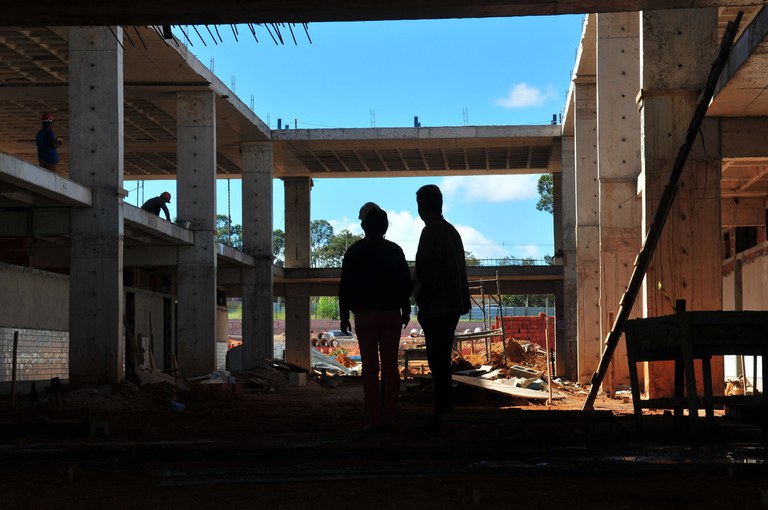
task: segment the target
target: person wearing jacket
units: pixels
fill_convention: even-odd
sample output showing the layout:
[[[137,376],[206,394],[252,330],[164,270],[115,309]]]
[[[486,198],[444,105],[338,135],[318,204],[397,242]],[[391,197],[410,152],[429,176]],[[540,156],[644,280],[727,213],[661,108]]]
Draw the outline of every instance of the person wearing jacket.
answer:
[[[433,382],[434,412],[427,424],[428,429],[438,432],[443,414],[452,410],[452,384],[451,361],[455,332],[460,316],[468,312],[471,305],[467,278],[464,247],[460,234],[442,215],[443,198],[440,189],[435,185],[425,185],[417,191],[418,212],[425,225],[421,233],[417,251],[414,275],[414,297],[418,306],[418,321],[424,331],[428,362]]]
[[[384,238],[388,225],[387,213],[374,204],[368,203],[361,210],[362,227],[366,236],[348,248],[343,259],[339,293],[340,329],[347,333],[351,330],[350,313],[354,314],[355,330],[360,348],[365,406],[369,421],[363,428],[363,432],[385,432],[391,430],[396,413],[400,379],[397,361],[401,332],[410,321],[410,298],[412,290],[412,277],[402,249],[396,244]],[[381,372],[381,383],[379,386],[379,372]]]

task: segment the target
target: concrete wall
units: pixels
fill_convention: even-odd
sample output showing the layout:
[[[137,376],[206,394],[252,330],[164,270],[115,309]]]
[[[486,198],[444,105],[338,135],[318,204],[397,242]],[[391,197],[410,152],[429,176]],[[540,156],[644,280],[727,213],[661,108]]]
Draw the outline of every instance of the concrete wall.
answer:
[[[768,241],[738,254],[724,263],[723,280],[723,310],[768,310]],[[739,282],[734,281],[740,273],[733,268],[737,262],[741,265]],[[737,291],[740,287],[741,306],[737,306]]]
[[[63,331],[69,331],[69,277],[30,268],[0,263],[0,327]]]
[[[160,294],[138,289],[125,290],[135,295],[135,320],[133,325],[136,336],[142,339],[142,347],[147,351],[151,348],[153,352],[155,368],[163,369],[165,361],[164,339],[164,328],[165,320],[164,299],[171,296],[164,294]],[[144,361],[144,366],[149,366],[148,352]],[[151,337],[152,345],[148,345]]]
[[[17,356],[17,381],[47,381],[56,376],[64,380],[69,379],[69,277],[30,268],[0,263],[0,316],[0,393],[7,392],[11,378],[14,331],[19,331],[19,340]],[[136,318],[134,327],[137,335],[149,338],[151,333],[154,340],[155,366],[162,369],[164,361],[164,299],[171,296],[137,289],[129,289],[136,297],[135,302]]]
[[[17,382],[47,380],[53,377],[68,378],[69,348],[69,277],[24,267],[0,263],[0,307],[0,393],[8,392],[11,378],[14,331],[19,331],[17,359]]]
[[[69,353],[69,333],[65,331],[50,331],[33,329],[5,328],[0,328],[0,394],[5,394],[9,392],[12,373],[13,339],[15,330],[19,332],[19,336],[17,356],[17,381],[47,381],[54,377],[64,380],[68,378]],[[39,386],[38,391],[43,389]]]

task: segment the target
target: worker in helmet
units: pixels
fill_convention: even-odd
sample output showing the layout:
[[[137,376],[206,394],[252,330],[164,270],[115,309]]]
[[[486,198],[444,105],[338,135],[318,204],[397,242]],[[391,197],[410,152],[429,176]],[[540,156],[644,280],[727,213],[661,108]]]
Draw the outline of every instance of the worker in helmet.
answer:
[[[62,139],[57,137],[52,128],[54,121],[53,115],[49,113],[44,113],[41,118],[42,127],[38,132],[36,136],[38,159],[40,166],[63,176],[65,174],[59,170],[59,159],[57,149],[62,143]]]
[[[165,213],[166,220],[170,221],[170,216],[168,208],[165,204],[171,202],[171,194],[166,191],[157,196],[148,200],[140,207],[143,209],[157,216],[159,216],[161,210]]]

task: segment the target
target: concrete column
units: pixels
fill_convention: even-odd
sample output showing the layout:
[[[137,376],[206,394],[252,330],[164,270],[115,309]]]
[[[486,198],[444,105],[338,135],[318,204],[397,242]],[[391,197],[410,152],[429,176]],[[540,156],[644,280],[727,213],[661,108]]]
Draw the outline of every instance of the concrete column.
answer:
[[[272,143],[244,143],[241,148],[242,157],[243,213],[243,235],[244,251],[255,258],[255,266],[243,271],[243,317],[242,323],[244,368],[263,366],[265,358],[274,358],[273,297],[273,287],[272,272],[273,263],[272,246],[273,223],[272,212]]]
[[[578,331],[578,310],[576,239],[576,194],[574,148],[574,136],[563,136],[562,145],[562,174],[555,174],[554,187],[554,203],[559,204],[554,211],[561,214],[561,240],[563,275],[562,301],[556,296],[556,307],[563,312],[558,314],[558,328],[556,342],[557,359],[556,364],[557,374],[562,374],[566,379],[575,380],[577,375]]]
[[[594,81],[578,80],[575,84],[575,113],[574,117],[576,189],[576,248],[578,325],[578,381],[583,384],[588,383],[598,366],[602,350],[600,330],[599,228],[599,216],[596,133],[597,125],[596,98],[596,87]]]
[[[636,101],[640,81],[639,48],[639,13],[597,14],[598,174],[599,178],[601,311],[600,315],[601,337],[605,339],[612,328],[622,295],[626,289],[634,269],[634,261],[642,246],[640,201],[637,195],[637,178],[641,169],[640,146],[640,118]],[[603,382],[603,388],[613,394],[619,384],[630,384],[625,342],[621,341],[612,356],[610,368]],[[634,308],[634,317],[639,316],[640,306]]]
[[[704,85],[718,48],[717,7],[658,11],[644,11],[641,15],[641,110],[643,145],[642,202],[644,221],[643,230],[647,232],[696,107],[697,96]],[[720,158],[719,125],[717,119],[708,119],[704,124],[683,171],[680,188],[660,239],[645,280],[644,313],[648,316],[671,314],[675,299],[686,299],[688,310],[716,310],[722,307],[722,292],[720,226]],[[671,396],[673,376],[671,363],[653,363],[647,368],[646,389],[651,397]],[[713,359],[713,381],[722,380],[722,364]],[[715,383],[715,391],[723,389]]]
[[[125,354],[123,276],[123,72],[122,28],[118,27],[70,28],[69,55],[69,139],[70,153],[69,178],[92,189],[93,207],[88,209],[72,208],[71,213],[70,324],[69,378],[73,384],[112,384],[122,380]]]
[[[293,177],[284,179],[286,229],[285,234],[285,268],[310,268],[310,202],[311,178]],[[310,369],[310,364],[310,299],[309,290],[303,286],[288,284],[286,290],[285,302],[286,306],[286,361]]]
[[[214,370],[216,366],[215,346],[216,342],[216,261],[215,221],[216,207],[216,136],[214,95],[211,91],[177,93],[177,204],[178,218],[188,221],[195,236],[195,243],[191,246],[183,246],[178,249],[177,286],[178,311],[177,318],[177,350],[181,375],[186,377],[204,375]]]

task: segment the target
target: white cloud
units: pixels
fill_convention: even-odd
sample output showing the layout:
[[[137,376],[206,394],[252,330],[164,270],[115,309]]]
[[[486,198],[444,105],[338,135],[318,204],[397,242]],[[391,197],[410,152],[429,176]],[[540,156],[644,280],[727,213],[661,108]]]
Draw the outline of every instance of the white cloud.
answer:
[[[337,235],[345,229],[354,235],[362,235],[363,231],[359,219],[351,219],[343,216],[341,220],[327,220],[333,228],[334,235]]]
[[[440,185],[447,202],[451,200],[460,200],[466,202],[505,202],[519,200],[538,199],[537,183],[540,175],[494,175],[492,176],[460,176],[444,178]]]
[[[497,259],[510,256],[518,258],[542,258],[541,249],[537,244],[524,244],[504,245],[487,237],[480,231],[472,227],[459,224],[454,224],[461,236],[464,244],[465,250],[471,252],[477,259]],[[407,260],[415,260],[418,243],[424,224],[422,220],[408,211],[387,211],[389,222],[386,238],[398,244],[403,250]],[[361,235],[360,221],[344,217],[340,220],[328,220],[333,227],[336,234],[346,229],[354,234]]]
[[[407,260],[414,260],[418,245],[419,238],[424,225],[423,221],[417,216],[413,216],[409,211],[387,211],[389,226],[386,234],[386,238],[398,244],[403,250]],[[334,234],[338,234],[345,229],[356,235],[362,235],[363,231],[359,220],[343,217],[339,220],[328,220],[334,230]]]
[[[418,245],[419,238],[424,225],[423,221],[417,216],[413,216],[409,211],[387,211],[390,224],[386,236],[386,238],[398,244],[403,250],[407,260],[414,260]]]
[[[544,259],[539,246],[534,244],[514,244],[514,253],[516,258],[525,258]]]
[[[496,100],[496,104],[504,108],[526,108],[540,106],[544,104],[547,100],[554,97],[554,91],[550,86],[545,90],[531,86],[524,82],[515,85],[511,87],[507,95]]]
[[[477,259],[496,259],[508,256],[507,250],[498,243],[486,237],[480,232],[472,227],[457,224],[454,225],[461,235],[465,251],[471,252]]]

